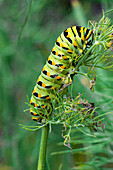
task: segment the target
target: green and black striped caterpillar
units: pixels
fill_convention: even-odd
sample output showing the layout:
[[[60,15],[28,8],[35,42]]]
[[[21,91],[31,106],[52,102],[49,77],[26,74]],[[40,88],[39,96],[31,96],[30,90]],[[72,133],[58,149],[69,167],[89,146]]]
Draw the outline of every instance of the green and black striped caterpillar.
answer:
[[[34,88],[30,102],[30,112],[32,115],[32,119],[36,121],[41,121],[45,116],[46,118],[46,114],[45,109],[50,115],[52,112],[51,94],[55,95],[56,90],[57,92],[61,91],[67,86],[72,83],[73,77],[75,73],[75,67],[76,65],[86,52],[91,45],[92,45],[93,39],[94,34],[93,31],[84,27],[77,26],[73,26],[73,27],[68,28],[63,32],[61,34],[58,38],[46,63],[41,72],[41,74],[37,80],[37,82]]]

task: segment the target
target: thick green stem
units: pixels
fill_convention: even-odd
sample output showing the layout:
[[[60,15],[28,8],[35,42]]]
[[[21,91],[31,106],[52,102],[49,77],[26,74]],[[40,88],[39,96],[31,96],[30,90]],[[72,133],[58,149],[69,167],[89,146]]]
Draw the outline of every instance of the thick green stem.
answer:
[[[46,155],[47,142],[48,136],[49,126],[48,125],[42,128],[42,134],[41,138],[40,149],[38,163],[37,170],[44,170],[45,169]]]

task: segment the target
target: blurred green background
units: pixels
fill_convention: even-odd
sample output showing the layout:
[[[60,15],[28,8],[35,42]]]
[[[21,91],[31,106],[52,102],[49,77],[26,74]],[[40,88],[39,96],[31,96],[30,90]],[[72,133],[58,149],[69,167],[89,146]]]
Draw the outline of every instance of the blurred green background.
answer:
[[[25,103],[27,100],[26,94],[30,97],[37,78],[38,77],[45,62],[59,34],[68,27],[75,25],[87,26],[88,20],[97,21],[102,17],[102,8],[106,11],[113,8],[113,4],[111,0],[55,0],[0,0],[0,113],[1,117],[0,122],[0,133],[1,139],[0,143],[1,147],[0,162],[0,170],[36,170],[39,149],[41,130],[33,132],[20,128],[19,123],[26,125],[36,125],[36,123],[31,120],[30,112],[22,112],[29,107]],[[63,169],[61,170],[74,169],[87,169],[91,170],[96,169],[113,169],[113,122],[113,114],[109,114],[105,119],[106,125],[106,129],[104,133],[101,129],[96,133],[97,138],[88,136],[77,129],[73,129],[71,137],[71,145],[73,152],[71,153],[69,148],[65,147],[63,144],[64,139],[62,137],[62,127],[57,125],[52,127],[52,131],[49,135],[48,141],[47,162],[48,169],[52,170]],[[95,102],[99,107],[99,112],[100,114],[112,111],[113,109],[113,72],[100,70],[97,70],[98,75],[95,87],[95,92],[90,92],[88,82],[84,77],[79,75],[75,77],[74,86],[76,93],[80,92],[91,102]],[[111,13],[107,15],[110,18],[113,25],[113,15]]]

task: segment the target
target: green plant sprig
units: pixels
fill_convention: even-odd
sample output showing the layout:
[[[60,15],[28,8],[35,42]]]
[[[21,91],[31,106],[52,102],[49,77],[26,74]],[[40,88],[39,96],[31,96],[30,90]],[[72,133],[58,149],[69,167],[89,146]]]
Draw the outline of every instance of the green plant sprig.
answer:
[[[109,18],[105,17],[104,12],[102,18],[98,23],[90,22],[91,24],[90,28],[93,30],[94,34],[94,39],[93,44],[88,50],[81,58],[76,67],[75,70],[78,70],[80,66],[84,65],[94,67],[100,67],[107,70],[107,69],[111,69],[112,71],[113,64],[108,65],[110,66],[105,66],[107,65],[109,60],[113,58],[113,55],[111,54],[113,42],[113,25],[110,25],[111,23]]]
[[[73,96],[67,97],[65,92],[64,90],[59,92],[55,91],[54,94],[49,94],[53,108],[53,112],[50,116],[46,109],[42,108],[44,115],[39,114],[35,108],[33,106],[34,112],[36,112],[38,116],[42,118],[42,123],[38,122],[36,126],[27,126],[19,124],[24,128],[24,129],[32,131],[42,129],[41,147],[40,150],[38,165],[37,169],[40,169],[40,165],[42,170],[43,169],[44,169],[46,153],[45,150],[46,149],[48,132],[52,132],[51,131],[52,124],[57,125],[62,125],[65,129],[66,130],[62,130],[62,136],[64,139],[64,145],[71,149],[70,143],[70,139],[71,133],[72,128],[76,128],[81,131],[87,135],[96,137],[95,136],[94,132],[96,132],[100,128],[104,130],[105,126],[103,122],[104,118],[102,117],[107,114],[111,114],[111,112],[100,115],[97,112],[97,107],[94,106],[94,103],[90,103],[86,100],[82,98],[81,94],[78,94],[78,96],[74,98],[71,97]],[[113,57],[112,53],[113,37],[113,25],[111,25],[110,19],[106,17],[105,18],[105,13],[103,11],[103,16],[98,23],[94,22],[90,22],[90,29],[92,29],[94,34],[94,39],[92,45],[89,49],[87,49],[85,53],[79,57],[74,54],[73,59],[75,59],[75,63],[77,63],[75,67],[72,71],[72,73],[80,74],[86,76],[90,82],[90,89],[94,89],[93,87],[95,84],[96,75],[95,68],[99,68],[107,70],[112,70],[113,68],[113,64],[111,61]],[[80,66],[85,66],[89,67],[87,73],[80,72],[79,70]],[[83,129],[89,128],[90,129],[90,133],[86,133],[85,131],[80,128],[83,127]],[[65,86],[66,91],[67,90],[67,86],[71,84],[69,84]],[[28,106],[33,107],[29,104],[28,102]],[[41,166],[43,163],[43,167]],[[64,96],[65,93],[65,98]]]
[[[95,85],[95,81],[96,77],[95,69],[96,67],[98,68],[105,69],[107,70],[112,69],[113,63],[110,63],[110,59],[111,60],[113,56],[111,53],[113,38],[112,31],[113,33],[113,26],[112,26],[109,18],[105,17],[105,15],[103,11],[103,16],[98,23],[92,22],[90,22],[90,28],[93,29],[94,34],[94,38],[92,46],[88,49],[86,53],[79,59],[79,57],[75,59],[78,60],[76,67],[75,65],[74,73],[83,75],[87,77],[91,84],[90,90],[91,89],[93,89],[93,85]],[[55,92],[55,95],[49,94],[53,105],[53,112],[51,116],[50,115],[47,111],[47,110],[43,108],[41,109],[45,112],[44,116],[38,113],[37,113],[40,118],[41,116],[43,124],[45,125],[40,124],[40,122],[37,123],[36,130],[39,129],[48,124],[66,124],[66,126],[73,126],[78,123],[80,126],[80,123],[82,127],[86,123],[87,125],[86,116],[89,112],[90,112],[90,115],[94,115],[88,110],[83,107],[84,106],[79,104],[80,100],[81,100],[83,105],[83,103],[83,99],[78,97],[78,96],[74,99],[70,98],[70,102],[67,98],[60,97],[64,95],[61,90],[61,93]],[[88,66],[89,68],[87,73],[83,73],[78,71],[81,65]],[[31,127],[21,126],[24,128],[31,130],[35,130],[35,128],[28,129]],[[37,112],[37,111],[33,106],[34,111]],[[74,108],[70,106],[74,104]],[[33,107],[29,104],[28,102],[28,106]],[[91,123],[93,124],[94,119]],[[59,106],[58,102],[59,103],[61,104]],[[92,119],[93,118],[91,118],[90,123]]]

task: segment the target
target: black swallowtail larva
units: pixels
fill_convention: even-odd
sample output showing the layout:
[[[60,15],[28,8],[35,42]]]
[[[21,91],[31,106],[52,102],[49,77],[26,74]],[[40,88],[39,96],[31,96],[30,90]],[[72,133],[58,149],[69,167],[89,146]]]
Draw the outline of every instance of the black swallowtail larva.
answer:
[[[40,75],[34,88],[30,102],[30,112],[32,115],[32,119],[36,121],[40,121],[47,115],[46,112],[50,114],[52,113],[52,111],[51,94],[55,96],[55,92],[61,91],[65,86],[71,84],[72,82],[73,75],[75,74],[74,69],[76,65],[86,52],[91,45],[92,45],[93,39],[93,31],[84,27],[77,26],[73,26],[73,27],[68,28],[63,32],[61,34],[58,38],[46,63],[42,70]]]

